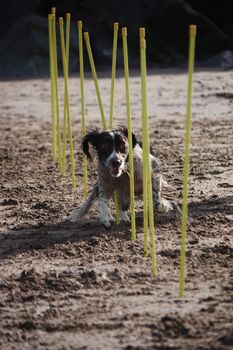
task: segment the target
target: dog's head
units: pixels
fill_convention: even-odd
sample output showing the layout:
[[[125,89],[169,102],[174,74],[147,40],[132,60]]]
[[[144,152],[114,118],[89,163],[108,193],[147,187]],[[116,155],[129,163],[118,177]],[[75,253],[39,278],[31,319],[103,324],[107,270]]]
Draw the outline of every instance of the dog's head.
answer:
[[[91,156],[89,150],[89,143],[94,147],[97,153],[100,163],[109,170],[110,175],[114,177],[119,177],[122,173],[125,168],[125,165],[128,159],[129,149],[128,135],[128,131],[126,127],[121,126],[115,129],[108,131],[104,131],[100,132],[98,131],[94,131],[87,134],[84,138],[82,143],[83,151],[87,156],[87,157],[91,159]],[[134,148],[137,142],[135,135],[132,132],[132,144]]]

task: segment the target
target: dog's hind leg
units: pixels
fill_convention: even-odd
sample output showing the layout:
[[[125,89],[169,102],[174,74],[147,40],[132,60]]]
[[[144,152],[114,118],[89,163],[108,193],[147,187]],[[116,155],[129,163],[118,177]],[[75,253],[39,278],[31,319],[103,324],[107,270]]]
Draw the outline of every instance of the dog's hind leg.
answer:
[[[99,187],[98,183],[96,183],[93,188],[90,194],[85,202],[79,208],[75,208],[66,218],[65,216],[65,220],[72,222],[77,222],[80,218],[85,217],[90,210],[91,208],[94,204],[98,197],[99,191]]]
[[[120,208],[120,218],[121,222],[130,223],[130,218],[128,214],[128,210],[121,210]]]
[[[156,209],[159,213],[163,214],[167,214],[172,212],[178,216],[180,216],[180,209],[174,198],[174,190],[167,182],[160,173],[158,173],[153,176],[153,188],[154,208],[156,212]]]

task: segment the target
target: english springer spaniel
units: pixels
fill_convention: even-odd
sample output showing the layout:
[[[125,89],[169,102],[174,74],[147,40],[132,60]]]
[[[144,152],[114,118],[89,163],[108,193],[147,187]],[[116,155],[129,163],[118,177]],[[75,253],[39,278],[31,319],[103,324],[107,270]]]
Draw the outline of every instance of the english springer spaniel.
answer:
[[[82,144],[83,151],[89,159],[92,159],[89,148],[89,144],[93,146],[98,158],[98,179],[85,203],[79,208],[74,210],[66,219],[75,223],[80,218],[86,215],[96,200],[98,201],[99,219],[102,225],[106,228],[110,228],[115,221],[111,213],[109,205],[109,201],[113,196],[115,190],[118,195],[121,221],[130,222],[128,212],[130,205],[130,198],[129,155],[128,132],[127,127],[120,126],[108,131],[94,131],[87,134],[84,138]],[[173,198],[172,189],[160,173],[159,162],[151,153],[150,158],[152,170],[152,180],[154,205],[155,213],[169,213],[180,214],[180,209],[176,202]],[[137,140],[133,132],[132,136],[134,167],[135,196],[142,196],[143,188],[143,163],[142,146]]]

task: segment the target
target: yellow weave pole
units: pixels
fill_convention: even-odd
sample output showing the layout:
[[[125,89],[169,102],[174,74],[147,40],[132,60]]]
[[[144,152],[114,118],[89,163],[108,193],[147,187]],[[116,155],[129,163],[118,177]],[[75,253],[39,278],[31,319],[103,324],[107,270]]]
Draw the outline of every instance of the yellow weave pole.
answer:
[[[82,124],[82,137],[83,139],[86,134],[85,111],[85,105],[84,84],[84,66],[83,51],[83,47],[82,26],[82,21],[78,21],[77,23],[78,27],[78,31],[79,51],[79,55],[80,75],[80,80],[81,100],[81,104]],[[83,157],[83,164],[84,184],[84,196],[87,197],[88,191],[88,187],[87,166],[87,158],[85,154]]]
[[[103,128],[106,130],[107,128],[107,126],[104,113],[103,106],[100,93],[97,76],[96,70],[91,47],[90,42],[89,34],[88,32],[84,32],[84,37],[86,44],[87,50],[91,68],[95,86],[96,92],[100,110]]]
[[[145,125],[144,121],[147,116],[147,112],[145,109],[145,95],[143,99],[143,87],[145,90],[145,86],[143,86],[144,82],[143,71],[142,67],[143,61],[143,56],[142,58],[143,51],[141,45],[141,40],[145,39],[145,28],[140,28],[139,31],[140,45],[141,79],[142,99],[141,98],[142,104],[142,128],[143,150],[143,221],[144,243],[144,252],[145,256],[148,256],[148,192],[148,170],[148,165],[146,159],[146,147],[143,146],[146,145],[147,139],[147,125]]]
[[[64,107],[63,126],[63,134],[62,153],[62,176],[65,176],[66,168],[66,148],[67,120],[67,100],[66,89],[64,89]],[[71,17],[70,13],[67,13],[66,16],[66,42],[65,46],[66,52],[67,72],[67,76],[69,73],[69,58],[70,38],[70,25]]]
[[[57,131],[56,129],[57,134],[57,138],[58,156],[58,163],[60,168],[62,168],[62,155],[61,140],[60,125],[59,104],[58,82],[58,71],[57,54],[57,50],[56,29],[56,9],[52,7],[52,33],[53,43],[52,48],[53,46],[53,56],[54,76],[55,95],[56,107],[56,119]]]
[[[112,62],[112,66],[111,85],[110,104],[110,109],[109,126],[111,130],[113,127],[113,121],[114,101],[114,89],[115,85],[116,67],[117,50],[117,46],[118,30],[119,26],[117,22],[115,22],[113,28],[113,43]],[[119,199],[118,194],[115,190],[114,193],[114,202],[116,210],[116,224],[117,226],[120,222],[120,216]]]
[[[151,249],[152,271],[152,275],[156,276],[157,272],[156,261],[155,245],[154,222],[153,194],[152,185],[151,163],[150,160],[150,150],[149,127],[147,107],[147,91],[146,78],[147,74],[146,63],[146,41],[142,38],[140,41],[140,47],[141,69],[141,82],[142,104],[142,124],[143,146],[143,188],[145,185],[145,189],[143,189],[143,193],[146,197],[146,203],[144,203],[146,212],[148,211],[147,204],[148,199],[149,213],[150,239]],[[148,218],[146,215],[146,219],[148,223]],[[148,171],[144,171],[145,168]],[[144,193],[146,191],[148,193]]]
[[[189,28],[189,52],[188,75],[188,83],[187,104],[186,121],[185,144],[185,152],[183,174],[183,188],[182,211],[181,234],[181,243],[180,266],[180,276],[179,295],[181,298],[184,297],[185,285],[185,269],[186,247],[187,226],[188,210],[188,191],[189,169],[190,149],[191,127],[192,103],[192,85],[194,68],[195,54],[196,29],[196,25],[191,25]]]
[[[112,61],[112,66],[111,85],[111,90],[110,107],[110,111],[109,126],[111,130],[113,127],[113,120],[114,102],[114,89],[115,85],[116,67],[117,50],[117,46],[118,30],[119,26],[117,22],[115,22],[114,25],[113,32],[114,30],[113,38],[113,42]]]
[[[52,122],[52,154],[53,162],[57,161],[56,160],[56,148],[57,144],[56,135],[56,124],[55,99],[55,94],[54,79],[54,75],[53,56],[53,49],[52,44],[53,46],[52,29],[52,14],[49,14],[48,17],[49,38],[49,46],[50,66],[50,71],[51,91],[51,102]]]
[[[129,74],[128,59],[127,36],[127,28],[122,28],[123,46],[123,56],[124,64],[125,84],[126,94],[127,116],[128,137],[129,145],[129,155],[130,177],[130,195],[131,217],[132,237],[132,241],[136,239],[136,229],[135,208],[134,185],[134,171],[133,150],[132,139],[131,114],[130,103],[129,80]]]
[[[74,190],[76,187],[75,169],[74,160],[74,152],[73,148],[72,131],[71,119],[70,110],[69,94],[68,81],[68,72],[67,59],[65,46],[64,31],[64,24],[63,19],[61,16],[59,19],[60,32],[61,42],[62,55],[63,67],[64,77],[65,87],[65,91],[67,102],[67,113],[68,131],[68,135],[70,151],[71,170],[72,182],[72,186]]]

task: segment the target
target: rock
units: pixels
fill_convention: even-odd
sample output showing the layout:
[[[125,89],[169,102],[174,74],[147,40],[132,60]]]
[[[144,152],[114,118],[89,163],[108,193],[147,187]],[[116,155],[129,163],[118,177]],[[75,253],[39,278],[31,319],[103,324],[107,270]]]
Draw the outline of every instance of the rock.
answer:
[[[1,205],[8,205],[12,206],[13,205],[17,205],[18,203],[19,202],[15,199],[10,198],[8,199],[4,199],[1,203]]]

